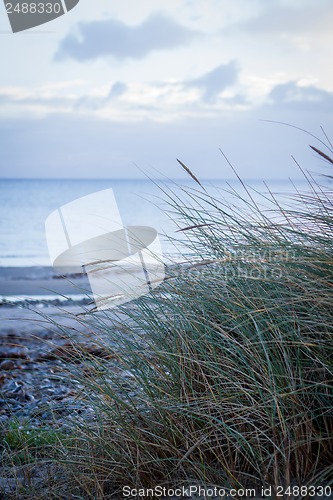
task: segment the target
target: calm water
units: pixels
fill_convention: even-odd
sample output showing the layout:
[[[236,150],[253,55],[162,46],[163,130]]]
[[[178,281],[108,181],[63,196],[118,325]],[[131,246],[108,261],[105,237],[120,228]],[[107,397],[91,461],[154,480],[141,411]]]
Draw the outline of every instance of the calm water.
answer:
[[[161,198],[165,197],[158,187],[148,180],[9,180],[0,180],[0,266],[41,266],[50,265],[45,237],[44,222],[50,213],[62,205],[85,195],[109,188],[113,189],[124,225],[149,225],[160,231],[173,235],[175,228],[163,210],[167,207]],[[281,195],[295,191],[290,182],[271,181],[269,184],[272,191]],[[210,181],[205,183],[217,198],[222,198],[222,194],[219,190],[226,187],[226,181]],[[251,181],[250,185],[262,193],[267,190],[261,181]],[[296,184],[302,190],[306,189],[305,182],[301,181]],[[183,186],[187,185],[195,188],[195,183],[180,181]],[[238,191],[242,187],[234,180],[231,184]],[[168,188],[173,184],[167,185],[160,183]]]

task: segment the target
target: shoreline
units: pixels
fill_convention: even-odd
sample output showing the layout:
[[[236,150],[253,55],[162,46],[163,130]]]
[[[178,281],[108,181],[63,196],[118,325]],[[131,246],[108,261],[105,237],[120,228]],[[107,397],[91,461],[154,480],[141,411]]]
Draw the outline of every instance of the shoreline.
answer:
[[[29,303],[46,305],[51,304],[57,305],[64,303],[82,304],[91,301],[92,294],[88,278],[86,274],[72,274],[70,273],[61,275],[54,270],[51,266],[21,266],[23,267],[2,266],[0,269],[0,306],[16,306]]]
[[[73,269],[67,268],[63,268],[63,272],[59,272],[50,266],[25,266],[19,267],[7,266],[0,266],[0,307],[15,307],[28,305],[32,305],[41,307],[71,305],[86,305],[94,302],[94,297],[87,273],[73,273]],[[109,276],[105,278],[107,285],[107,295],[113,296],[118,296],[123,284],[126,285],[126,280],[142,279],[142,268],[122,267],[115,267],[111,280]],[[170,271],[178,266],[184,266],[184,263],[169,266],[165,263],[165,275],[167,276]]]

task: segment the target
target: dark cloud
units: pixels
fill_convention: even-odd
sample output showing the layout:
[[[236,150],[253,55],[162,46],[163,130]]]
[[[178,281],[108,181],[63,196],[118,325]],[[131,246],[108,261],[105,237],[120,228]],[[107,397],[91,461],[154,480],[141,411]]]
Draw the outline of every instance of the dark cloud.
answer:
[[[333,93],[327,91],[313,86],[301,86],[297,85],[297,82],[292,81],[275,86],[269,94],[269,100],[271,104],[278,105],[292,109],[297,109],[301,110],[306,108],[308,111],[313,110],[317,110],[327,111],[333,109]]]
[[[95,21],[79,24],[79,35],[67,35],[61,42],[58,50],[55,55],[55,60],[61,60],[69,57],[81,61],[92,60],[97,58],[110,56],[120,60],[129,59],[139,59],[143,58],[153,51],[160,50],[170,49],[187,44],[200,34],[181,25],[175,21],[161,14],[155,14],[146,19],[142,24],[135,26],[129,26],[120,21],[111,19]]]
[[[238,79],[239,69],[236,61],[232,61],[227,64],[222,64],[200,77],[196,79],[188,81],[186,85],[193,87],[197,87],[203,90],[203,94],[202,99],[206,102],[214,102],[218,96],[219,93],[236,83]]]

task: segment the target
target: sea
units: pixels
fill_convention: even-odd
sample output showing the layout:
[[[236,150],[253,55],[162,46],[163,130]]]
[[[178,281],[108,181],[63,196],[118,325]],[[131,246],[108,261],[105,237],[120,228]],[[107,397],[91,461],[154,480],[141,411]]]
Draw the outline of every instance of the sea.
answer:
[[[47,179],[1,179],[0,184],[0,268],[16,267],[47,266],[51,265],[45,233],[45,221],[51,213],[64,205],[87,195],[109,189],[113,190],[123,225],[141,225],[153,227],[161,234],[176,238],[179,227],[175,222],[176,215],[170,202],[177,194],[179,203],[185,203],[188,189],[192,194],[187,200],[193,203],[196,197],[199,199],[203,191],[192,179],[175,181],[140,179],[75,180]],[[296,190],[304,192],[308,189],[305,180],[292,181],[270,180],[267,187],[261,179],[246,181],[252,196],[264,203],[270,189],[280,199],[291,199]],[[236,180],[218,180],[201,181],[207,192],[219,200],[232,200],[233,205],[238,203],[238,196],[248,196],[242,184]],[[165,253],[174,253],[174,247],[171,248],[167,238],[162,238]]]

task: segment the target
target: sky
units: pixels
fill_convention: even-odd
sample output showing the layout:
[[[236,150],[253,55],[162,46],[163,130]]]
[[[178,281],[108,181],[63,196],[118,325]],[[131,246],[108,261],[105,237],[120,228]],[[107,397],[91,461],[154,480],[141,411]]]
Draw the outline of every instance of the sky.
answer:
[[[80,0],[77,6],[65,15],[41,26],[19,33],[12,34],[4,5],[0,2],[0,178],[138,178],[146,176],[180,178],[185,175],[175,158],[180,158],[200,179],[216,179],[233,177],[231,169],[221,150],[243,179],[281,179],[301,176],[297,163],[303,168],[317,171],[324,168],[323,163],[307,145],[325,148],[318,140],[290,125],[301,128],[325,141],[321,126],[333,141],[333,73],[332,69],[333,35],[333,0],[166,0]]]

